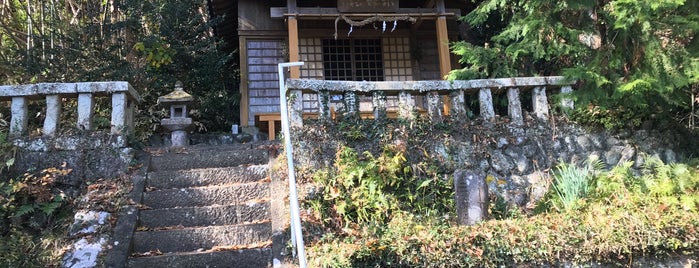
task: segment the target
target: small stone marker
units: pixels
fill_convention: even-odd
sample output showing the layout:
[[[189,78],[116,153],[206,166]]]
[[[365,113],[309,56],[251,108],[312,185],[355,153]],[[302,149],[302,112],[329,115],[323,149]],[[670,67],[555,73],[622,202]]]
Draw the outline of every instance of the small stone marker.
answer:
[[[479,171],[465,170],[459,169],[454,174],[455,201],[458,223],[462,225],[473,225],[487,217],[488,203],[488,188],[485,179],[486,175]]]

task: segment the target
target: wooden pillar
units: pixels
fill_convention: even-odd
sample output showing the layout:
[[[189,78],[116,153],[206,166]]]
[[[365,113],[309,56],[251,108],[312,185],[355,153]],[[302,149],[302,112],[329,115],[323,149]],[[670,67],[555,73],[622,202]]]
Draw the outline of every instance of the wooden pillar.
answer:
[[[296,16],[289,16],[287,20],[288,26],[288,34],[289,62],[296,62],[300,60],[299,50],[298,27],[298,22]],[[303,126],[303,95],[301,90],[291,90],[289,93],[293,96],[294,102],[290,111],[291,115],[290,116],[291,126],[299,128]],[[292,66],[290,70],[289,78],[296,79],[300,78],[300,67]],[[297,12],[296,7],[296,0],[288,0],[287,3],[288,13],[294,14]]]
[[[436,4],[437,12],[441,15],[436,18],[437,41],[438,55],[439,59],[440,75],[443,80],[451,70],[451,64],[448,33],[446,20],[446,16],[443,15],[445,11],[445,7],[444,0],[437,0]],[[451,103],[448,96],[445,96],[443,102],[444,115],[449,115],[451,108]]]
[[[289,53],[289,62],[295,62],[300,61],[299,49],[298,26],[298,22],[296,16],[289,16],[287,20],[288,24]],[[290,68],[290,78],[295,79],[300,78],[300,67],[294,66]],[[296,0],[288,0],[287,3],[288,12],[292,14],[296,14]]]
[[[449,47],[446,20],[445,16],[440,16],[437,20],[437,36],[439,44],[438,45],[438,50],[440,66],[440,74],[442,78],[447,76],[451,70],[451,63]]]
[[[240,102],[240,124],[243,128],[249,126],[249,110],[248,79],[248,75],[247,42],[247,37],[239,37],[240,65]]]

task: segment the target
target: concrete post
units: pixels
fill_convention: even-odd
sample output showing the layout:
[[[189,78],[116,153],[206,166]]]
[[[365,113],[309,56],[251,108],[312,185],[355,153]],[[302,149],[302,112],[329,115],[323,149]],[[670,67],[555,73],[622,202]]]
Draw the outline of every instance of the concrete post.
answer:
[[[320,91],[318,94],[318,116],[321,121],[326,121],[330,119],[331,118],[330,109],[330,96],[328,91]]]
[[[350,91],[344,93],[344,102],[346,110],[346,116],[353,117],[358,117],[359,115],[359,103],[358,98],[356,92]]]
[[[122,134],[125,132],[126,122],[127,98],[126,94],[122,92],[123,93],[112,93],[112,102],[111,125],[111,134]]]
[[[127,102],[126,119],[127,133],[132,134],[135,132],[135,124],[134,120],[136,107],[135,106],[135,101],[131,99],[128,99]]]
[[[43,135],[49,136],[53,136],[57,131],[59,126],[61,110],[62,108],[62,104],[61,99],[59,95],[46,95],[46,116],[44,121],[43,130]]]
[[[561,89],[561,96],[562,94],[561,101],[561,106],[565,111],[565,109],[572,110],[574,109],[574,103],[573,99],[569,96],[573,91],[572,86],[562,86]]]
[[[387,102],[386,97],[383,91],[374,91],[372,96],[373,110],[374,119],[377,120],[381,120],[386,119],[387,114],[386,109],[387,111],[386,104]]]
[[[546,121],[548,120],[549,112],[549,107],[547,98],[546,93],[546,87],[535,87],[532,92],[533,96],[533,107],[534,113],[538,119]]]
[[[405,91],[401,91],[398,97],[399,101],[399,105],[398,118],[407,120],[411,121],[415,119],[414,116],[413,111],[415,107],[414,101],[410,92]]]
[[[451,101],[452,104],[450,108],[451,109],[451,113],[452,119],[453,117],[455,121],[460,121],[466,119],[466,113],[465,104],[464,91],[462,90],[455,90],[450,93],[450,97]]]
[[[94,112],[94,99],[92,93],[80,93],[78,96],[78,104],[77,111],[78,109],[77,121],[77,125],[78,129],[85,130],[92,130],[92,119]]]
[[[289,105],[291,108],[289,112],[290,126],[300,128],[303,126],[303,95],[301,90],[289,90],[290,97],[290,101]]]
[[[523,125],[523,120],[522,109],[521,105],[519,88],[508,88],[507,94],[508,100],[508,114],[513,124],[519,126]]]
[[[482,172],[458,169],[454,174],[455,203],[457,212],[457,219],[459,224],[464,225],[472,225],[487,218],[488,204],[488,187],[485,178],[486,176]]]
[[[14,137],[23,135],[27,131],[28,117],[28,108],[27,99],[24,97],[12,97],[11,112],[11,118],[9,134]]]
[[[495,114],[493,105],[492,96],[491,90],[488,88],[481,88],[479,92],[479,98],[480,114],[482,118],[486,121],[490,121],[494,118]]]
[[[441,123],[442,121],[442,113],[440,105],[440,96],[438,92],[434,91],[427,93],[428,111],[429,116],[432,123],[434,124]]]

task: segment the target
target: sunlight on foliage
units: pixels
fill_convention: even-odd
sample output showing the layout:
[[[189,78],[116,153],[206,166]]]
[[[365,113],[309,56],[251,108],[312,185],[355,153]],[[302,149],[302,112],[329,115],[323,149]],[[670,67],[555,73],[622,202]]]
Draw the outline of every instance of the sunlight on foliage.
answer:
[[[696,167],[684,164],[665,164],[656,157],[648,157],[639,174],[630,162],[621,163],[608,171],[602,171],[597,161],[589,161],[582,168],[568,163],[559,166],[555,172],[561,193],[566,192],[563,187],[579,190],[587,186],[587,194],[569,190],[578,201],[572,203],[584,202],[585,206],[572,206],[577,209],[555,210],[538,214],[485,221],[473,226],[455,226],[453,222],[435,217],[425,217],[404,212],[394,213],[382,228],[375,229],[359,226],[349,234],[330,233],[309,246],[309,263],[317,267],[498,267],[516,265],[530,266],[561,265],[567,262],[581,264],[592,262],[616,265],[626,265],[640,256],[664,256],[675,253],[691,253],[699,251],[699,210],[699,174]],[[549,197],[556,199],[559,191],[552,187]],[[566,180],[575,180],[577,186],[563,186]]]

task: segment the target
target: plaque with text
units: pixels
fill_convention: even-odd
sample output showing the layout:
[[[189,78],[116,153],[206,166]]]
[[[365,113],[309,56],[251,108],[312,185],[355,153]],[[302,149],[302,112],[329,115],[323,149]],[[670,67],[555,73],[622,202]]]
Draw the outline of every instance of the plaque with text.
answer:
[[[393,12],[397,12],[399,7],[399,0],[338,0],[338,11],[343,13],[348,12],[371,12],[380,13]]]

